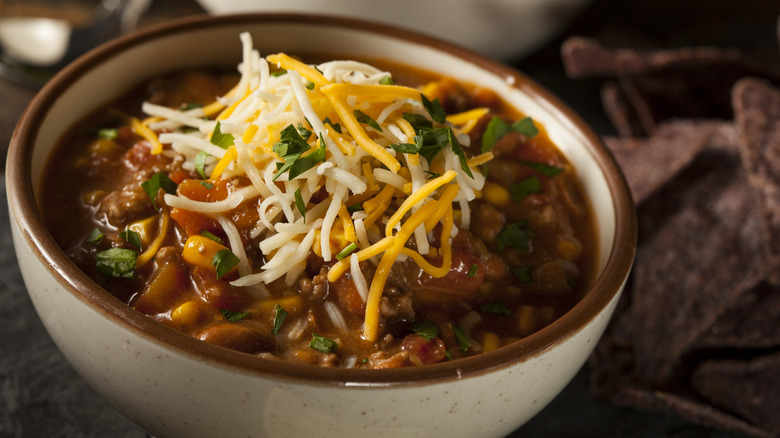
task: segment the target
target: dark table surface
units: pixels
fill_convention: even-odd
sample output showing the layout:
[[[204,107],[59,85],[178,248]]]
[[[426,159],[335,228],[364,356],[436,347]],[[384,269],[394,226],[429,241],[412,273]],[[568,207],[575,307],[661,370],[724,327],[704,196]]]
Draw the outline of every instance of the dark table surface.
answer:
[[[598,82],[593,80],[571,80],[565,76],[560,58],[560,45],[565,38],[574,35],[592,36],[613,44],[649,47],[676,47],[684,45],[719,45],[739,48],[758,56],[777,57],[779,53],[777,31],[780,3],[775,0],[708,1],[690,0],[658,0],[643,2],[631,2],[623,0],[594,0],[559,36],[525,58],[509,62],[563,98],[601,134],[610,135],[613,131],[600,106]],[[39,321],[27,296],[13,251],[9,227],[8,211],[3,207],[0,211],[0,437],[147,437],[146,432],[120,414],[95,394],[78,376],[55,347]],[[693,425],[674,417],[614,406],[591,396],[588,387],[588,370],[587,365],[550,405],[511,436],[592,437],[637,437],[728,438],[734,435]],[[14,125],[35,91],[0,78],[0,149],[4,156]],[[156,0],[142,21],[142,25],[204,11],[192,0]],[[4,170],[2,184],[2,204],[6,203]]]

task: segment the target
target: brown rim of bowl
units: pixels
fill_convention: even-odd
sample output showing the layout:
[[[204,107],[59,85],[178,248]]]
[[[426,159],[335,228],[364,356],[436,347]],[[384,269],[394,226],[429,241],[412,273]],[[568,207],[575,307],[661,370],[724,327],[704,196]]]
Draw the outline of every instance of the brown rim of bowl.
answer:
[[[616,295],[631,269],[636,249],[636,219],[633,202],[623,176],[616,163],[599,138],[571,109],[552,94],[520,73],[480,55],[437,39],[387,25],[353,19],[318,15],[257,13],[219,16],[193,16],[151,27],[106,43],[69,65],[43,88],[24,112],[13,134],[7,160],[8,197],[22,233],[41,260],[60,283],[76,297],[114,321],[136,332],[149,341],[173,348],[189,356],[246,373],[322,384],[368,386],[393,386],[454,379],[475,375],[523,361],[570,337],[598,315]],[[598,277],[585,297],[571,310],[549,326],[529,337],[495,351],[451,362],[408,368],[385,370],[363,370],[317,367],[263,359],[208,344],[161,325],[135,311],[100,287],[74,265],[55,242],[44,226],[35,201],[29,171],[32,154],[27,145],[34,144],[36,132],[52,102],[84,72],[112,57],[117,53],[155,38],[183,31],[264,22],[277,24],[281,22],[345,27],[429,46],[462,58],[500,77],[513,77],[517,88],[542,101],[563,120],[568,120],[603,171],[614,200],[616,233],[613,247],[599,249],[611,251],[604,272]]]

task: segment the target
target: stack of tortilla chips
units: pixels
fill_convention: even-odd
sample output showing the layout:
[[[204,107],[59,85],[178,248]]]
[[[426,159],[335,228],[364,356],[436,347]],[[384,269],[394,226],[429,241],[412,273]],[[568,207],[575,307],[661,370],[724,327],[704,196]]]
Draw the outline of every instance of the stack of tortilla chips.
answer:
[[[624,171],[637,204],[640,227],[639,246],[634,272],[613,322],[591,359],[592,387],[598,395],[619,404],[677,414],[693,422],[758,437],[780,436],[780,183],[780,59],[756,61],[740,51],[708,47],[691,47],[668,50],[644,51],[606,47],[593,40],[577,37],[566,40],[562,52],[567,73],[571,78],[605,77],[601,94],[603,106],[618,134],[604,139]]]

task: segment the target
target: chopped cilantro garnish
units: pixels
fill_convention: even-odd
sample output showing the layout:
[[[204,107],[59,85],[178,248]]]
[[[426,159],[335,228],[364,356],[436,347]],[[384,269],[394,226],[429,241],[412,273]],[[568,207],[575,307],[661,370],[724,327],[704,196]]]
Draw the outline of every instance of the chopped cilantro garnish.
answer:
[[[420,145],[407,143],[401,143],[397,144],[390,145],[393,149],[399,152],[409,154],[418,154],[420,151]]]
[[[506,225],[499,234],[497,238],[498,249],[502,251],[506,248],[511,248],[520,251],[527,252],[531,250],[531,240],[535,235],[532,230],[528,229],[525,221],[518,221]]]
[[[138,232],[131,230],[123,230],[117,235],[121,238],[137,248],[140,249],[142,244],[140,235]]]
[[[272,330],[271,329],[272,334],[276,335],[280,329],[288,314],[282,307],[280,304],[276,304],[274,308],[274,318]]]
[[[366,124],[378,131],[381,132],[383,131],[380,125],[372,118],[360,110],[356,109],[353,113],[359,123]]]
[[[304,127],[302,123],[298,123],[297,130],[300,135],[304,140],[308,140],[311,135],[312,135],[312,131]]]
[[[210,182],[205,180],[201,180],[203,181],[200,181],[200,184],[208,190],[210,190],[214,188],[214,184],[213,184]]]
[[[429,341],[436,337],[439,333],[439,329],[433,321],[428,320],[423,322],[417,323],[411,326],[410,329],[412,332],[417,334]]]
[[[466,157],[464,152],[453,131],[450,127],[448,130],[448,140],[453,151],[458,158],[461,164],[461,168],[467,175],[473,179],[473,175],[468,165]]]
[[[233,135],[229,134],[223,134],[221,131],[221,125],[219,121],[218,121],[213,131],[211,138],[211,143],[220,147],[224,149],[228,149],[232,145],[234,144],[234,139]]]
[[[296,205],[298,210],[301,214],[305,224],[306,216],[306,207],[301,194],[301,189],[299,188],[295,190],[294,196]]]
[[[220,278],[228,272],[240,262],[239,258],[233,253],[227,249],[222,249],[215,254],[212,260],[212,264],[216,268],[217,278]]]
[[[362,211],[363,209],[362,205],[360,203],[356,203],[347,207],[347,211],[350,213],[352,213],[358,211]]]
[[[236,312],[224,309],[219,309],[220,311],[227,321],[232,322],[236,322],[241,320],[248,316],[251,312]]]
[[[224,244],[223,243],[222,239],[207,230],[204,230],[199,233],[202,237],[203,236],[220,244]]]
[[[179,108],[180,111],[186,111],[194,109],[203,107],[203,105],[199,103],[195,102],[189,102],[191,103],[186,103],[181,105]]]
[[[324,140],[321,135],[319,139],[319,147],[308,155],[301,156],[310,149],[309,145],[296,129],[293,125],[288,125],[281,133],[281,140],[273,145],[273,151],[285,161],[279,167],[273,179],[277,179],[284,172],[289,171],[289,179],[291,180],[325,160],[326,156],[326,149]]]
[[[459,347],[463,353],[467,352],[471,345],[471,343],[461,326],[456,324],[450,323],[450,326],[454,333],[456,337]]]
[[[449,350],[445,350],[445,356],[449,362],[450,361],[453,360],[452,356]]]
[[[342,129],[340,124],[332,122],[328,117],[326,117],[323,122],[323,124],[330,124],[334,131],[340,134],[342,133]]]
[[[161,189],[170,194],[176,194],[177,184],[168,177],[168,175],[162,172],[158,172],[152,176],[149,180],[143,182],[142,187],[150,198],[155,209],[159,211],[156,201],[157,194],[160,188]]]
[[[331,353],[335,351],[338,346],[335,341],[325,337],[320,336],[315,333],[312,333],[312,339],[308,346],[322,352],[327,353]]]
[[[427,180],[428,179],[436,178],[438,177],[442,175],[439,173],[428,171],[424,171],[428,176]]]
[[[393,85],[395,84],[391,76],[387,75],[380,79],[379,84],[382,85]]]
[[[476,275],[478,269],[478,265],[475,263],[476,264],[472,264],[469,269],[467,275],[468,278],[474,278]]]
[[[206,178],[205,171],[206,160],[210,154],[204,151],[200,151],[196,156],[194,162],[195,168],[198,173],[202,178]]]
[[[320,163],[324,162],[326,158],[326,147],[324,139],[321,135],[319,138],[319,147],[315,150],[307,155],[301,157],[292,164],[289,171],[289,179],[291,180],[311,169]]]
[[[527,195],[541,192],[541,184],[539,178],[535,176],[532,176],[511,185],[510,190],[511,196],[514,203],[520,203]]]
[[[346,247],[336,255],[336,259],[340,261],[350,255],[356,248],[357,250],[357,245],[353,242]]]
[[[502,314],[507,316],[511,316],[512,312],[504,303],[500,302],[495,302],[493,303],[487,303],[480,306],[480,312],[484,314]]]
[[[305,85],[305,88],[309,90],[313,90],[315,86],[316,85],[312,82],[307,80],[304,85]]]
[[[564,171],[564,169],[559,167],[546,164],[542,163],[526,161],[520,161],[525,165],[537,171],[550,178],[554,177]]]
[[[421,129],[432,129],[434,124],[424,116],[420,114],[412,113],[405,113],[401,116],[410,123],[417,132]]]
[[[516,266],[509,269],[515,277],[519,279],[523,283],[530,283],[532,280],[531,270],[529,265],[523,265],[519,266]]]
[[[506,134],[511,131],[516,132],[525,136],[531,138],[537,135],[538,131],[531,118],[527,117],[511,124],[498,117],[493,117],[489,122],[483,134],[482,139],[481,149],[483,153],[488,151]]]
[[[434,121],[440,123],[444,123],[446,119],[446,112],[440,102],[438,98],[436,98],[431,102],[425,95],[421,94],[421,97],[423,105],[431,116]]]
[[[287,73],[287,70],[285,69],[276,69],[278,70],[271,71],[270,74],[271,76],[278,77],[283,75]]]
[[[96,253],[96,268],[102,275],[108,279],[113,278],[133,278],[137,257],[137,253],[133,250],[121,248],[113,248]]]
[[[94,228],[86,238],[84,243],[93,244],[97,243],[105,237],[104,233],[101,232],[98,228]]]
[[[111,140],[114,140],[118,138],[118,132],[116,129],[110,128],[101,128],[103,129],[99,129],[97,134],[99,138]]]

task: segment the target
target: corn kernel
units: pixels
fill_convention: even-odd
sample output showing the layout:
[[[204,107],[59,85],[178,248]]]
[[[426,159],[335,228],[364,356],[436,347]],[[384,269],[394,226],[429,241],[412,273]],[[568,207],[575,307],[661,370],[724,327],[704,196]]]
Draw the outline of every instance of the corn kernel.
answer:
[[[171,318],[172,322],[181,327],[191,327],[197,324],[201,317],[200,307],[196,301],[188,301],[175,308],[171,313]]]
[[[536,307],[529,305],[521,305],[517,311],[518,319],[518,328],[520,333],[524,336],[528,336],[536,331],[539,319],[539,316]]]
[[[158,218],[157,216],[154,216],[144,219],[131,223],[128,227],[128,229],[135,232],[139,234],[142,243],[144,248],[148,245],[155,236],[154,229],[155,225],[157,224]]]
[[[496,350],[500,345],[498,336],[492,332],[485,332],[483,338],[482,343],[483,351],[488,352]]]
[[[505,187],[493,182],[486,182],[483,189],[483,199],[495,206],[500,207],[508,205],[510,201],[510,193]]]
[[[300,295],[285,296],[287,297],[266,299],[259,302],[255,307],[260,314],[272,314],[277,304],[280,306],[290,315],[297,315],[302,310],[303,306],[302,299]]]
[[[562,235],[556,243],[556,249],[561,257],[567,260],[572,261],[576,260],[580,255],[582,251],[582,247],[581,243],[572,236]]]

